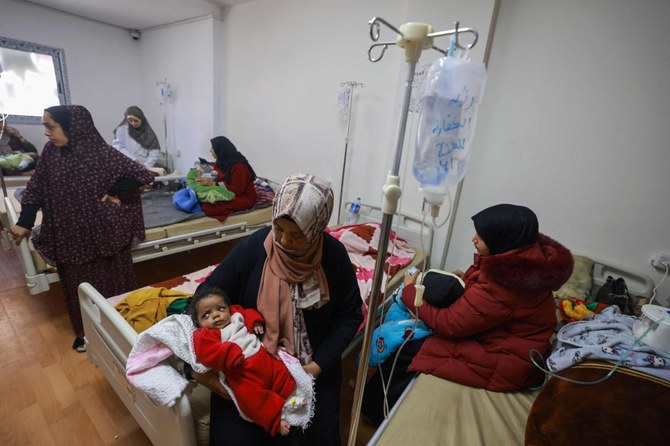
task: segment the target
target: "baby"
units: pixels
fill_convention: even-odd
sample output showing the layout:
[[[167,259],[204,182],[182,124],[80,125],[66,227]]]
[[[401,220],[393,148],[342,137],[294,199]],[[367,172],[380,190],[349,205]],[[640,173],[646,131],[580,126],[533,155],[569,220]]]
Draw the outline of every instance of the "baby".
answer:
[[[226,383],[231,389],[240,411],[272,435],[288,435],[291,426],[285,419],[284,410],[290,410],[291,403],[287,405],[286,401],[296,386],[295,381],[284,364],[266,351],[258,336],[264,334],[264,320],[261,314],[252,309],[245,309],[237,305],[229,305],[229,300],[224,291],[218,288],[201,286],[192,297],[188,311],[197,329],[193,335],[195,353],[199,362],[208,367],[224,374]]]

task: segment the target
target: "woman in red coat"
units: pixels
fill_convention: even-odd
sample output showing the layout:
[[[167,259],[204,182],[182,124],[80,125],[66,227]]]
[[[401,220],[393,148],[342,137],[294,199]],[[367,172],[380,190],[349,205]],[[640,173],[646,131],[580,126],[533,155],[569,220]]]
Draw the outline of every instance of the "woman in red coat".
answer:
[[[436,308],[425,302],[419,307],[414,306],[415,287],[411,285],[404,287],[402,302],[435,333],[424,340],[409,341],[398,359],[388,396],[390,408],[417,372],[430,374],[455,382],[494,391],[510,391],[534,386],[541,382],[543,374],[530,363],[529,352],[534,348],[545,354],[551,349],[549,341],[557,323],[552,290],[556,290],[570,277],[574,261],[569,250],[557,242],[538,232],[537,216],[527,207],[508,204],[500,204],[486,209],[472,217],[476,231],[473,240],[476,251],[473,264],[462,277],[465,283],[465,293],[448,308]],[[365,388],[364,412],[374,423],[383,421],[381,384],[378,372]],[[387,380],[391,367],[382,374]]]
[[[206,215],[224,221],[232,212],[251,209],[256,201],[256,193],[254,183],[256,175],[253,169],[246,159],[229,139],[223,136],[217,136],[211,140],[211,154],[216,160],[213,167],[217,174],[216,180],[202,177],[198,178],[198,183],[211,186],[223,182],[226,188],[236,195],[231,201],[220,201],[213,203],[201,203],[202,208]]]

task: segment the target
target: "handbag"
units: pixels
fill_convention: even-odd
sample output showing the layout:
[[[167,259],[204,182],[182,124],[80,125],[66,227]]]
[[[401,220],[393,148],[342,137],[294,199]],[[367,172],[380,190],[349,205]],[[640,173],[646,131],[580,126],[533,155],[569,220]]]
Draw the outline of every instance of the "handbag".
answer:
[[[598,292],[595,299],[598,302],[608,305],[617,305],[623,314],[630,315],[634,315],[635,304],[628,291],[628,289],[624,279],[620,277],[615,280],[612,276],[608,276],[605,282]]]

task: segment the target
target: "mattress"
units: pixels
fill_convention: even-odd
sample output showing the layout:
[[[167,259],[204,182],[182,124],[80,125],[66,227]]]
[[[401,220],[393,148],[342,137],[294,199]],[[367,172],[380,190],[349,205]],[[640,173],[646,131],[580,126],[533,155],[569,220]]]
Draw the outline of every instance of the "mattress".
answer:
[[[397,409],[380,428],[369,444],[386,445],[412,444],[429,446],[438,445],[479,446],[486,445],[524,445],[526,420],[539,391],[494,392],[462,385],[429,375],[420,374],[413,382],[401,404],[396,405]]]

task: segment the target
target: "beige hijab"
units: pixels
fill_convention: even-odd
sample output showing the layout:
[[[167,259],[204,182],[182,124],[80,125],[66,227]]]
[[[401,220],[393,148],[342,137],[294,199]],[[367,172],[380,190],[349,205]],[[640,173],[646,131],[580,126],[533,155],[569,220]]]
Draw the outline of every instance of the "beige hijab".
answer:
[[[299,357],[304,364],[312,356],[302,316],[302,311],[321,307],[329,301],[329,292],[326,277],[321,265],[323,241],[323,232],[327,225],[331,215],[333,206],[333,193],[329,183],[313,175],[305,174],[295,174],[286,179],[279,188],[275,197],[273,207],[273,222],[279,218],[287,216],[295,222],[307,238],[308,247],[299,253],[286,251],[274,239],[274,230],[269,233],[264,243],[267,256],[262,275],[257,302],[258,309],[265,319],[266,327],[263,341],[268,352],[275,354],[279,345],[284,346],[288,352]],[[318,300],[313,299],[318,291]]]

